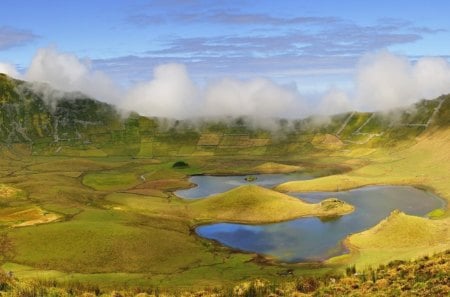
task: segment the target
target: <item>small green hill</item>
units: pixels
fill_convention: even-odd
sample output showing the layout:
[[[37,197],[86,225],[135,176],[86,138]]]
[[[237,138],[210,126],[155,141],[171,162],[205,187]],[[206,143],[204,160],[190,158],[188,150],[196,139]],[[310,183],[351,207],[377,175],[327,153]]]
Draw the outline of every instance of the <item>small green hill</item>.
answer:
[[[213,221],[252,222],[250,223],[273,222],[282,221],[304,216],[329,216],[342,215],[351,212],[354,208],[350,205],[337,199],[333,202],[313,204],[307,203],[297,198],[255,185],[244,185],[226,192],[196,201],[190,204],[192,216],[205,220]]]
[[[329,260],[330,263],[342,261],[347,261],[360,267],[369,266],[396,260],[405,260],[444,251],[448,249],[450,245],[450,218],[435,220],[408,215],[402,212],[394,211],[389,217],[383,220],[373,227],[362,232],[350,235],[345,241],[351,252],[350,255],[340,256]]]

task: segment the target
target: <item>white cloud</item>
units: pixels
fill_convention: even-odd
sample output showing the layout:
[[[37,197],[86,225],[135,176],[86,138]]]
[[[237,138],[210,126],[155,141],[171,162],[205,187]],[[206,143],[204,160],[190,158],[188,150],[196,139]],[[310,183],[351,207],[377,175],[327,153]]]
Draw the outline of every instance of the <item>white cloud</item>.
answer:
[[[192,117],[248,116],[259,119],[283,117],[300,118],[314,114],[334,114],[352,110],[384,110],[409,105],[423,98],[433,98],[445,93],[450,93],[450,64],[443,58],[422,58],[415,62],[409,61],[406,57],[393,54],[387,51],[383,51],[364,56],[356,68],[353,84],[354,90],[346,92],[333,86],[322,95],[320,100],[308,100],[310,108],[306,108],[306,101],[295,87],[278,84],[268,79],[260,78],[241,80],[234,78],[224,78],[208,83],[203,87],[197,86],[190,76],[185,66],[181,64],[166,64],[156,67],[150,80],[135,85],[126,90],[119,88],[107,74],[93,70],[88,61],[81,60],[72,54],[62,53],[53,48],[45,48],[38,50],[24,76],[26,80],[46,82],[55,88],[66,91],[80,91],[103,101],[114,104],[124,109],[137,112],[143,115],[183,119]],[[15,77],[22,77],[13,65],[0,63],[0,71]],[[258,120],[254,123],[260,123],[265,121]]]
[[[121,102],[120,106],[125,109],[136,111],[142,114],[152,116],[182,118],[188,118],[196,115],[195,112],[198,108],[199,92],[196,86],[190,78],[184,65],[178,64],[166,64],[155,67],[153,79],[147,82],[138,84],[130,89],[126,97],[126,100]]]
[[[426,57],[421,59],[415,64],[413,69],[414,83],[416,90],[422,97],[429,98],[434,98],[445,93],[450,93],[450,64],[445,60],[441,58]]]
[[[19,73],[14,65],[6,63],[1,63],[0,61],[0,73],[3,73],[8,75],[9,76],[16,78],[20,78],[20,73]]]
[[[380,110],[392,108],[408,104],[416,100],[413,84],[412,66],[406,58],[394,55],[386,51],[368,55],[361,59],[357,72],[356,79],[356,91],[355,106],[357,109],[370,110]]]
[[[450,66],[448,62],[441,58],[421,58],[415,63],[410,62],[406,57],[392,54],[392,53],[384,51],[369,55],[362,58],[357,71],[355,82],[356,88],[356,96],[353,101],[355,108],[366,110],[384,110],[409,105],[420,99],[425,98],[431,99],[444,93],[450,92]]]
[[[327,115],[331,115],[346,112],[353,109],[349,96],[346,92],[336,87],[332,87],[324,94],[317,108],[317,114]]]
[[[92,70],[88,61],[82,61],[72,54],[59,52],[54,48],[44,48],[38,50],[33,58],[24,78],[30,81],[44,82],[48,83],[55,88],[65,91],[80,91],[97,99],[108,102],[117,103],[121,96],[120,90],[110,78],[102,72]]]
[[[246,81],[242,81],[230,78],[226,78],[209,85],[206,90],[203,112],[205,115],[212,116],[230,115],[237,116],[247,115],[255,117],[269,117],[302,116],[301,112],[300,97],[297,91],[289,88],[278,85],[267,79],[257,78]]]

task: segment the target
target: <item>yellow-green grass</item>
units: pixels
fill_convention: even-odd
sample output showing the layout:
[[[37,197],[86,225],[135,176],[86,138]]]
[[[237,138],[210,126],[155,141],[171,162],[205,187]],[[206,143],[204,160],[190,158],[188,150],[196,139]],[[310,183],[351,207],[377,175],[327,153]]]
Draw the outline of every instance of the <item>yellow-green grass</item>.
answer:
[[[26,278],[32,277],[55,278],[60,281],[71,280],[98,284],[108,287],[120,285],[173,287],[182,286],[198,287],[231,283],[244,278],[263,277],[270,279],[278,279],[279,273],[287,267],[272,265],[264,266],[252,261],[254,254],[235,254],[224,248],[192,235],[190,226],[187,221],[160,216],[144,216],[132,211],[86,209],[82,213],[70,221],[11,230],[10,235],[17,247],[17,255],[14,259],[15,263],[9,263],[6,268],[16,272],[18,276]],[[291,266],[299,273],[323,273],[330,268],[316,270],[309,268]],[[152,207],[148,205],[145,209]]]
[[[157,180],[153,180],[147,181],[135,187],[134,189],[154,189],[164,191],[174,191],[179,189],[188,188],[193,186],[189,181],[182,179],[183,180],[177,179],[159,179]]]
[[[124,191],[125,193],[136,194],[146,196],[156,197],[165,198],[169,198],[170,196],[171,195],[160,190],[149,188],[135,188],[128,190]]]
[[[297,198],[293,197],[254,185],[246,185],[231,190],[224,193],[193,201],[188,201],[181,199],[171,199],[122,193],[114,193],[107,196],[106,200],[119,205],[115,209],[136,211],[142,214],[156,216],[163,218],[181,219],[188,220],[194,224],[210,222],[224,222],[269,223],[283,221],[303,216],[330,216],[343,215],[354,211],[353,206],[333,198],[314,204],[306,203]]]
[[[63,172],[70,171],[86,171],[105,170],[114,168],[122,164],[117,164],[108,160],[107,158],[94,160],[85,158],[44,158],[36,158],[38,163],[29,167],[31,170],[40,172],[57,171]]]
[[[380,149],[365,160],[367,164],[346,174],[328,176],[311,180],[287,182],[276,187],[276,190],[287,192],[322,191],[334,191],[345,190],[368,185],[378,185],[382,184],[423,186],[433,190],[433,192],[450,202],[450,184],[448,178],[448,174],[450,171],[450,129],[445,129],[425,134],[416,140],[417,143],[405,149]]]
[[[190,221],[191,217],[188,208],[189,202],[179,199],[168,199],[168,197],[148,196],[126,193],[113,193],[106,196],[105,200],[111,203],[110,208],[111,208],[123,211],[129,211],[157,218],[177,220],[185,220],[185,225],[190,225]]]
[[[412,177],[395,177],[387,175],[375,177],[368,177],[356,175],[353,171],[351,174],[347,174],[327,176],[310,180],[294,181],[284,183],[275,187],[275,190],[283,192],[301,192],[324,191],[340,191],[352,189],[369,185],[385,184],[400,185],[411,185],[420,184],[420,180]]]
[[[220,211],[204,200],[189,202],[172,197],[160,191],[161,197],[151,197],[154,193],[139,193],[148,195],[113,194],[104,199],[105,192],[82,186],[79,171],[87,175],[95,174],[132,175],[136,182],[117,189],[121,191],[131,189],[143,183],[140,174],[150,181],[168,179],[185,180],[187,175],[195,173],[246,173],[256,166],[265,162],[264,157],[244,156],[240,160],[234,157],[196,158],[192,157],[184,159],[192,166],[188,169],[176,170],[169,167],[178,159],[164,159],[161,164],[154,164],[146,159],[134,160],[123,158],[85,159],[72,159],[61,157],[37,157],[14,160],[10,158],[0,160],[2,175],[0,182],[24,191],[30,196],[29,206],[41,201],[40,208],[67,214],[69,221],[15,229],[10,232],[18,250],[17,262],[33,266],[34,271],[51,271],[55,269],[65,277],[88,281],[93,280],[105,283],[119,281],[137,284],[156,284],[160,282],[167,285],[218,284],[254,276],[277,277],[276,272],[286,268],[282,266],[263,266],[251,261],[252,255],[232,254],[227,250],[192,235],[192,227],[199,223],[219,221]],[[414,145],[405,149],[369,148],[371,154],[361,153],[367,149],[362,147],[353,155],[353,147],[347,152],[323,153],[302,157],[311,159],[321,166],[341,164],[349,165],[355,170],[345,174],[319,178],[307,186],[318,191],[342,189],[362,186],[368,184],[407,184],[427,186],[441,197],[450,199],[450,184],[447,179],[450,168],[450,130],[444,130],[421,136]],[[334,262],[348,264],[354,258],[357,265],[367,265],[389,259],[416,257],[416,252],[421,249],[427,253],[433,251],[433,247],[422,246],[416,250],[396,248],[391,241],[386,243],[391,245],[364,255],[363,252]],[[186,245],[186,251],[181,251],[180,258],[176,255],[167,259],[166,254],[151,249],[147,253],[139,244],[141,237],[144,244],[155,245],[164,242],[163,248],[169,249],[168,256],[179,252],[176,248]],[[276,163],[298,164],[308,160],[298,156],[290,160],[277,159]],[[243,213],[238,198],[232,197],[229,207],[238,209]],[[104,273],[92,274],[97,266],[102,268]],[[245,218],[244,214],[238,214],[232,220]],[[260,207],[259,201],[254,201],[254,209]],[[107,255],[111,255],[116,258],[112,261]],[[75,252],[69,252],[73,244]],[[395,231],[385,228],[387,233]],[[305,268],[298,268],[298,274]],[[144,267],[145,262],[152,268]],[[251,219],[259,219],[256,214]],[[89,264],[92,258],[95,263]],[[107,187],[107,191],[114,191]]]
[[[11,199],[20,197],[24,195],[23,191],[10,185],[0,184],[0,200]]]
[[[217,195],[192,202],[189,206],[190,215],[197,220],[216,221],[228,221],[257,223],[282,221],[304,216],[331,216],[347,214],[354,210],[353,206],[337,200],[333,202],[313,204],[307,203],[297,198],[271,190],[254,185],[245,185]]]
[[[257,278],[276,281],[285,280],[286,276],[279,276],[288,269],[292,270],[297,276],[318,275],[329,273],[332,269],[323,266],[269,265],[262,265],[253,260],[255,255],[250,254],[228,253],[223,253],[219,251],[214,251],[214,260],[207,264],[197,263],[189,267],[184,267],[172,273],[163,273],[143,272],[139,273],[125,272],[97,273],[64,272],[59,270],[43,269],[11,262],[6,263],[1,267],[7,271],[13,271],[15,276],[21,280],[28,279],[34,279],[55,280],[62,283],[66,282],[69,283],[79,282],[99,286],[104,289],[112,289],[142,287],[146,288],[155,287],[171,291],[196,289],[197,290],[207,287],[223,287],[232,286],[244,279],[253,279]]]
[[[89,173],[83,177],[83,184],[92,188],[96,190],[111,191],[128,189],[133,187],[140,183],[139,179],[134,173],[126,172],[125,173],[119,172],[102,172],[100,173]]]
[[[398,211],[394,211],[390,216],[373,227],[365,231],[351,235],[345,240],[345,244],[350,250],[350,254],[330,259],[327,263],[340,263],[355,264],[361,268],[371,266],[387,263],[393,260],[403,260],[412,259],[431,254],[447,250],[450,245],[450,219],[433,220],[425,218],[408,215]]]
[[[288,165],[275,162],[267,162],[260,165],[253,167],[253,171],[260,173],[290,173],[298,171],[303,169],[304,168],[300,166]]]
[[[448,177],[450,170],[450,129],[442,129],[423,135],[417,139],[415,144],[406,148],[387,148],[379,149],[361,162],[362,166],[349,173],[318,178],[313,180],[290,182],[280,185],[276,189],[282,191],[296,191],[300,192],[315,191],[330,191],[345,190],[368,185],[390,184],[395,185],[410,185],[427,188],[446,200],[450,202],[450,185]],[[448,230],[449,203],[446,208],[430,213],[438,220],[430,220],[422,218],[410,217],[403,215],[398,215],[396,219],[386,221],[379,230],[377,240],[385,245],[377,247],[376,243],[363,236],[350,237],[347,242],[351,247],[353,238],[367,240],[364,248],[359,249],[350,254],[331,259],[328,263],[352,263],[365,266],[370,265],[375,265],[396,259],[408,259],[415,258],[423,254],[429,254],[450,247]],[[431,239],[426,237],[421,238],[421,226],[435,236]],[[401,247],[396,245],[396,241],[389,238],[408,243],[409,247]],[[431,226],[438,226],[446,225],[448,229]],[[364,235],[371,234],[369,229]],[[395,225],[391,222],[399,223]]]
[[[311,144],[318,148],[322,149],[333,150],[341,148],[344,144],[339,138],[334,135],[328,134],[316,134],[313,138],[311,142]]]
[[[189,235],[189,227],[184,222],[158,219],[157,220],[131,213],[111,210],[86,210],[71,221],[37,226],[32,228],[20,228],[10,232],[10,234],[17,246],[18,254],[14,260],[19,263],[43,269],[51,269],[89,273],[120,272],[139,272],[172,273],[185,267],[206,261],[211,261],[213,255],[204,252],[207,250],[197,243],[197,239]]]
[[[128,193],[138,194],[148,196],[159,197],[163,197],[167,198],[171,195],[169,193],[179,189],[183,189],[188,188],[194,186],[190,182],[185,179],[160,179],[156,180],[152,180],[146,181],[140,184],[133,188],[126,191]]]
[[[57,220],[61,217],[59,215],[42,210],[40,207],[35,206],[31,207],[9,207],[0,209],[0,222],[4,224],[10,225],[14,227],[23,227],[52,222]]]
[[[427,216],[428,217],[432,219],[437,219],[442,218],[446,216],[446,212],[445,210],[441,208],[437,208],[428,213]]]
[[[26,198],[33,201],[32,203],[56,203],[68,206],[73,203],[83,203],[96,201],[101,197],[101,193],[95,191],[87,187],[84,187],[79,180],[78,175],[68,175],[64,173],[48,172],[50,173],[29,173],[1,179],[2,182],[13,183],[15,187],[23,190],[27,195],[22,198],[23,203]]]
[[[109,155],[102,150],[94,147],[85,147],[75,148],[68,146],[62,146],[58,148],[52,153],[55,155],[61,155],[71,157],[106,157]]]

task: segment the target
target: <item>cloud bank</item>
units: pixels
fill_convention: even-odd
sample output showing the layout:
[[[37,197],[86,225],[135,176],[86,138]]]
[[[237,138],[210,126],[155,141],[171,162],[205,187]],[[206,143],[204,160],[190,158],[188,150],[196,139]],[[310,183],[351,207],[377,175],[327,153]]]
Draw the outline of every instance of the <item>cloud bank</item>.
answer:
[[[21,76],[20,75],[15,66],[11,64],[7,63],[1,63],[0,61],[0,73],[3,73],[8,75],[9,76],[17,78]]]
[[[130,89],[124,100],[119,104],[120,108],[136,111],[149,116],[168,117],[180,119],[187,118],[195,115],[196,110],[199,106],[199,93],[198,89],[194,83],[190,78],[184,65],[178,64],[165,64],[155,68],[152,79],[146,82],[140,83]]]
[[[312,99],[302,95],[296,87],[291,85],[282,85],[266,78],[256,78],[245,80],[227,77],[208,82],[203,86],[199,86],[191,77],[186,67],[181,64],[163,64],[154,68],[152,78],[125,89],[118,87],[105,72],[93,70],[88,60],[81,60],[72,54],[62,53],[51,47],[38,50],[26,72],[21,76],[14,66],[0,63],[0,71],[16,77],[21,77],[27,80],[45,82],[60,90],[71,91],[79,91],[105,102],[114,104],[125,110],[136,111],[143,115],[180,119],[204,117],[245,116],[256,118],[301,118],[314,114],[335,114],[351,110],[380,111],[411,104],[423,98],[433,98],[445,93],[450,93],[450,64],[443,58],[425,57],[412,62],[405,57],[385,51],[369,54],[362,57],[355,71],[353,82],[354,90],[346,91],[334,86],[324,93]]]
[[[404,57],[384,51],[373,54],[367,55],[361,59],[356,76],[356,95],[354,99],[354,107],[358,109],[369,110],[384,110],[411,104],[422,98],[433,98],[445,93],[450,93],[450,66],[448,62],[442,58],[430,57],[421,58],[416,63],[412,63]]]
[[[115,104],[119,103],[121,96],[121,91],[112,80],[103,72],[93,70],[87,60],[79,60],[74,54],[62,53],[53,48],[44,48],[37,51],[28,69],[24,75],[24,80],[47,83],[60,90],[72,92],[79,91],[89,95],[99,100]]]

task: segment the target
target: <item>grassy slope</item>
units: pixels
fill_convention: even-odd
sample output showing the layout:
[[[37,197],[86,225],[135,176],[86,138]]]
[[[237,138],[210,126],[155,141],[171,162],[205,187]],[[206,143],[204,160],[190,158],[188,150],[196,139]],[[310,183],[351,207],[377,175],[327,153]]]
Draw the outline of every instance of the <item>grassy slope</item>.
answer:
[[[303,170],[301,166],[288,165],[274,162],[267,162],[254,167],[253,170],[259,173],[289,173],[298,171]]]
[[[416,140],[415,144],[405,149],[397,150],[380,149],[371,155],[368,164],[347,174],[334,175],[307,181],[290,182],[277,186],[277,190],[287,191],[344,190],[367,185],[384,184],[414,185],[430,189],[448,202],[450,201],[450,184],[448,180],[448,172],[450,172],[450,129],[441,129],[424,134]],[[379,241],[385,244],[382,248],[371,250],[366,245],[359,249],[353,249],[350,256],[341,256],[330,260],[329,263],[337,262],[342,263],[364,265],[380,263],[399,258],[406,259],[428,254],[449,246],[450,238],[450,233],[444,229],[437,229],[439,236],[434,237],[433,241],[428,244],[429,237],[423,231],[422,227],[443,224],[448,226],[449,218],[441,219],[439,223],[434,223],[429,220],[417,218],[406,218],[401,216],[404,228],[398,228],[388,223],[383,229],[383,236],[387,238],[394,238],[399,241],[410,242],[410,247],[398,248],[394,240],[383,240],[371,232],[365,233],[364,237],[356,236],[352,238],[363,238],[369,242]],[[439,211],[442,217],[448,217],[450,204],[447,203],[446,212]],[[352,245],[351,236],[348,244]],[[444,246],[435,243],[440,241]],[[407,230],[407,235],[402,233]],[[425,244],[415,244],[421,242]]]
[[[350,248],[352,254],[337,257],[328,261],[330,263],[336,263],[348,261],[360,267],[365,267],[387,263],[394,260],[406,260],[447,250],[450,246],[450,218],[438,220],[434,220],[408,215],[397,211],[392,213],[389,217],[370,229],[356,234],[351,235],[345,240],[345,244]]]
[[[282,280],[275,281],[255,275],[256,279],[243,281],[233,284],[224,284],[218,287],[205,286],[201,288],[173,288],[167,289],[150,288],[143,286],[135,289],[123,288],[117,285],[113,288],[100,288],[71,281],[56,272],[48,272],[47,277],[59,277],[57,282],[53,281],[15,280],[10,278],[5,275],[1,275],[2,283],[5,284],[2,296],[9,297],[24,296],[26,291],[27,296],[43,296],[86,297],[94,296],[113,297],[117,296],[130,297],[140,297],[161,296],[172,297],[179,296],[192,297],[196,296],[211,297],[230,297],[251,296],[255,297],[278,296],[406,296],[446,296],[450,295],[450,289],[448,285],[450,272],[450,249],[446,252],[421,258],[414,261],[394,261],[375,268],[353,270],[349,268],[345,274],[328,275],[321,277],[312,277],[296,275]],[[136,274],[129,281],[134,281],[139,278],[144,279],[145,275]],[[29,269],[24,266],[18,267],[14,267],[23,271]],[[101,279],[101,274],[94,276]],[[122,277],[118,274],[114,278]]]
[[[283,191],[295,191],[299,192],[306,191],[329,191],[344,190],[368,185],[385,184],[414,185],[422,186],[431,188],[440,196],[449,201],[450,201],[450,184],[448,181],[448,172],[450,172],[450,129],[447,128],[425,134],[417,139],[417,143],[406,149],[400,150],[390,150],[387,148],[381,148],[367,157],[368,165],[357,169],[347,174],[333,175],[311,180],[287,182],[276,187],[276,190]]]
[[[21,263],[43,269],[56,269],[64,271],[74,271],[86,273],[123,272],[140,272],[167,273],[174,272],[182,267],[188,267],[194,263],[211,262],[212,255],[202,252],[196,252],[199,248],[195,238],[189,236],[189,227],[181,221],[157,220],[118,211],[86,210],[72,221],[55,224],[49,224],[36,227],[31,230],[27,228],[20,228],[13,233],[13,237],[18,247],[18,255],[15,260]],[[71,236],[64,236],[65,232]]]

